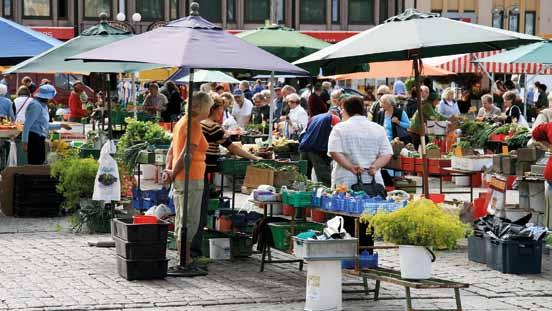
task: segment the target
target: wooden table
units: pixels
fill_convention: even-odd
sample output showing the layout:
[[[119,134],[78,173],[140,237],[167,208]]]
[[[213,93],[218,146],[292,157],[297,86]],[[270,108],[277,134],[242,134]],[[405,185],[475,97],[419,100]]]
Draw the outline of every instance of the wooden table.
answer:
[[[469,284],[455,282],[434,278],[423,280],[412,280],[402,279],[400,271],[382,268],[375,269],[364,269],[360,272],[365,284],[367,279],[371,279],[376,281],[374,293],[374,301],[379,299],[380,282],[386,282],[405,287],[406,299],[406,307],[407,311],[437,311],[428,309],[422,310],[413,308],[412,305],[411,289],[440,289],[447,288],[454,289],[456,305],[456,309],[440,309],[438,310],[451,311],[462,311],[460,292],[460,288],[468,288]]]
[[[470,194],[470,202],[472,202],[474,194],[473,193],[473,176],[477,174],[481,173],[481,171],[472,171],[456,169],[449,167],[445,168],[440,169],[446,173],[444,174],[440,174],[439,179],[440,177],[440,193],[445,194]],[[469,183],[470,191],[443,191],[442,180],[443,176],[449,176],[456,177],[462,176],[469,177]]]

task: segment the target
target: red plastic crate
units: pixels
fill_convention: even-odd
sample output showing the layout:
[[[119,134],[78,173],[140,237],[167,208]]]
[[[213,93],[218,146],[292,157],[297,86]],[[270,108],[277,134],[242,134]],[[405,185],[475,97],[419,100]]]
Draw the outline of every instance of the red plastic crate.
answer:
[[[326,213],[323,212],[318,210],[313,209],[312,212],[312,220],[313,222],[324,223],[326,222]]]
[[[406,157],[401,157],[401,170],[408,172],[413,172],[415,168],[414,163],[414,158]]]
[[[292,206],[285,204],[284,204],[282,208],[282,212],[284,216],[292,216],[294,212],[294,208]]]

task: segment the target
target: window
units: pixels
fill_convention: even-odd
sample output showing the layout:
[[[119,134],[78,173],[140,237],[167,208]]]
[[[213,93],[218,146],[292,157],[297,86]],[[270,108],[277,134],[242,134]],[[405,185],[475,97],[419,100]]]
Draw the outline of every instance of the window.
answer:
[[[349,0],[349,24],[374,24],[374,7],[373,0]]]
[[[170,20],[174,20],[179,18],[179,5],[178,0],[170,0]]]
[[[334,24],[339,24],[340,22],[340,0],[332,0],[331,9],[331,22]]]
[[[23,3],[23,17],[46,18],[51,18],[51,0],[25,0],[21,3]]]
[[[285,0],[276,0],[277,2],[277,24],[285,24]]]
[[[67,19],[68,15],[67,0],[58,0],[58,8],[57,15],[58,19],[65,20]]]
[[[525,26],[524,30],[525,34],[535,35],[535,19],[536,13],[534,12],[526,12],[525,15]]]
[[[519,32],[519,14],[510,14],[509,18],[508,19],[508,29],[511,31]]]
[[[245,19],[244,17],[245,22],[254,23],[263,23],[269,19],[270,13],[270,0],[245,0]]]
[[[380,1],[379,6],[379,23],[382,23],[389,18],[389,5],[387,0],[378,0]]]
[[[236,0],[227,0],[227,22],[234,23],[232,22],[236,22]]]
[[[12,15],[12,0],[2,0],[3,2],[3,16],[7,17],[11,17]]]
[[[136,11],[141,14],[143,20],[147,21],[151,21],[162,20],[164,16],[164,5],[163,7],[164,0],[136,0]]]
[[[301,23],[310,24],[325,24],[326,18],[326,0],[301,0],[300,5],[300,19]]]
[[[204,18],[211,22],[221,22],[221,12],[222,14],[221,5],[221,0],[201,0],[199,1],[200,7],[200,15]]]
[[[493,13],[493,17],[492,26],[495,28],[502,28],[503,26],[503,18],[504,16],[502,11],[500,12]]]
[[[112,7],[111,8],[112,2],[111,0],[84,0],[84,19],[98,19],[101,13],[107,13],[109,17],[111,17]]]

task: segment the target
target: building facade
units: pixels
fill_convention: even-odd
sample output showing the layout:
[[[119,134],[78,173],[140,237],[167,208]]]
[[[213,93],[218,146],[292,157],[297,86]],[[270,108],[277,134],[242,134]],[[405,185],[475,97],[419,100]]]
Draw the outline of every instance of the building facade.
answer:
[[[325,40],[334,42],[345,38],[358,31],[362,31],[379,24],[391,16],[401,13],[406,8],[414,7],[420,10],[436,12],[450,18],[532,34],[547,36],[552,33],[552,0],[196,0],[200,5],[200,14],[205,18],[230,30],[242,30],[253,29],[269,22],[276,23],[307,32]],[[64,40],[70,38],[86,28],[97,23],[100,12],[105,12],[114,20],[123,13],[126,21],[132,25],[136,32],[144,32],[157,22],[174,20],[187,15],[190,0],[1,0],[0,15],[49,34]],[[132,15],[140,13],[141,21],[133,21]]]
[[[435,12],[439,13],[443,16],[459,19],[480,24],[524,33],[548,37],[552,32],[552,1],[548,0],[416,0],[407,0],[404,6],[411,7],[416,7],[421,10]]]
[[[280,24],[300,30],[325,31],[361,31],[378,24],[387,18],[403,11],[405,0],[197,0],[200,5],[200,13],[203,17],[228,29],[254,29],[268,22]],[[34,27],[47,27],[57,34],[56,28],[73,27],[77,32],[96,23],[101,12],[107,13],[114,20],[118,13],[124,13],[127,21],[132,24],[137,32],[146,31],[155,21],[167,21],[176,19],[187,15],[190,0],[1,0],[0,15],[22,24]],[[133,22],[132,18],[133,13],[141,13],[141,22]]]

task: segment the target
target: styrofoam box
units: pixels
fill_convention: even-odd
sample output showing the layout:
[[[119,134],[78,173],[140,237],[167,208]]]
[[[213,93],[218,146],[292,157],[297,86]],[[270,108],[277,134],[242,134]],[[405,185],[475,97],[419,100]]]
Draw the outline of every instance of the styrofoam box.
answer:
[[[451,164],[452,168],[461,170],[472,171],[481,171],[485,168],[489,168],[492,167],[493,163],[492,157],[487,156],[483,156],[471,157],[473,156],[459,157],[453,156],[451,159]]]
[[[356,255],[358,239],[354,238],[339,240],[317,240],[301,239],[293,236],[294,244],[293,253],[298,258],[306,260],[333,260],[354,259]]]

